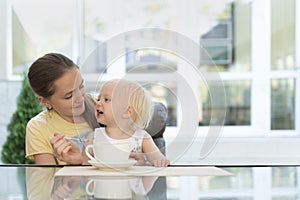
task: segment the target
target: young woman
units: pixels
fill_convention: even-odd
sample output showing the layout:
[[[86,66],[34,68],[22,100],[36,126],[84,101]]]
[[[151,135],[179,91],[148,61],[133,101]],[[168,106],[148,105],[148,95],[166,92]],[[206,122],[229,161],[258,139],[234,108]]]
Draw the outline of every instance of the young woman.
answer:
[[[30,159],[34,159],[36,164],[80,164],[83,162],[81,154],[81,151],[84,144],[84,140],[95,128],[99,127],[94,115],[94,102],[91,96],[86,94],[84,85],[84,81],[80,73],[78,66],[65,56],[57,53],[49,53],[38,59],[29,67],[28,78],[32,89],[38,96],[39,101],[47,108],[29,121],[26,128],[26,157]]]

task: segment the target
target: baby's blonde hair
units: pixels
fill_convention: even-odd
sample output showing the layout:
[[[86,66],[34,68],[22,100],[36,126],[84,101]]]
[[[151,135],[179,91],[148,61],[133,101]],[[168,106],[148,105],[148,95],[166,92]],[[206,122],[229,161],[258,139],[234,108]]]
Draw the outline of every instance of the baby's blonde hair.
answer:
[[[134,128],[137,129],[143,129],[149,125],[152,115],[152,106],[151,93],[146,90],[139,84],[128,80],[122,79],[113,79],[105,83],[105,85],[111,83],[116,84],[114,91],[114,93],[119,98],[117,98],[112,101],[123,101],[123,103],[127,103],[126,107],[130,107],[133,108],[135,115],[132,119],[134,123]],[[122,102],[119,103],[122,104]]]

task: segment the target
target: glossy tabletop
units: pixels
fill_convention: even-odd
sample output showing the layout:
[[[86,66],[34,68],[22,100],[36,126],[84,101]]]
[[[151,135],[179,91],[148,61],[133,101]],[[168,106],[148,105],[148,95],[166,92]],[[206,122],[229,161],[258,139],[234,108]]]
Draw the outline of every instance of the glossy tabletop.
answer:
[[[275,200],[295,200],[300,198],[300,168],[296,166],[231,166],[216,167],[204,166],[170,166],[167,170],[145,171],[141,170],[140,173],[125,173],[119,170],[114,172],[110,170],[97,169],[90,166],[67,166],[63,167],[24,165],[1,165],[0,168],[1,181],[0,200],[45,199],[152,199],[156,200],[163,199],[191,199],[244,200],[266,200],[270,199]],[[134,168],[131,170],[139,170],[139,168]]]

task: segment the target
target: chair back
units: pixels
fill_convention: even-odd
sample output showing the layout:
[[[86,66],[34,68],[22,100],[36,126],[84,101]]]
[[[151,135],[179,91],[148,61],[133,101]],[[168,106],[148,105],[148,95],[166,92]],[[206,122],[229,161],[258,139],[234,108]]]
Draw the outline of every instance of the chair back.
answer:
[[[167,120],[167,108],[162,103],[158,102],[154,102],[153,105],[153,114],[149,124],[146,128],[145,130],[151,135],[155,143],[161,151],[164,155],[165,153],[165,141],[163,137],[163,134],[165,131]]]

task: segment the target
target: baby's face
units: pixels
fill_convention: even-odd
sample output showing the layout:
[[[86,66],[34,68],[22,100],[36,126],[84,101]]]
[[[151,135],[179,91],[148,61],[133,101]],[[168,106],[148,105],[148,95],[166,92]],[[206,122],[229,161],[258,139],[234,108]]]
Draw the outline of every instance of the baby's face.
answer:
[[[106,125],[114,123],[114,124],[119,120],[121,120],[124,112],[126,112],[127,107],[127,103],[124,97],[124,91],[117,82],[109,82],[104,85],[103,86],[98,96],[98,97],[95,108],[95,114],[98,122]]]

